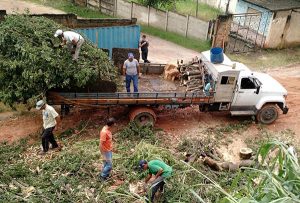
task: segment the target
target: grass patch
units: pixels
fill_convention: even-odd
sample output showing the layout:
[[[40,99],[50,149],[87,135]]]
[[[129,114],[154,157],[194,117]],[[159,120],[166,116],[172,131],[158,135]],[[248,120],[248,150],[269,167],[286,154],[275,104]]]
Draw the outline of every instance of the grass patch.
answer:
[[[112,18],[112,16],[107,15],[100,12],[96,10],[93,10],[89,8],[75,5],[68,0],[54,0],[56,1],[48,0],[24,0],[27,1],[37,3],[42,5],[51,7],[56,9],[61,10],[67,13],[73,13],[81,17],[88,18]]]
[[[210,41],[192,39],[184,37],[184,36],[174,33],[170,32],[167,32],[157,28],[151,27],[146,26],[142,25],[141,30],[144,33],[155,36],[160,38],[174,43],[184,47],[190,49],[200,52],[210,49]]]
[[[8,106],[1,102],[0,103],[0,113],[10,111],[12,111],[12,108]]]
[[[197,17],[198,17],[203,20],[208,21],[214,19],[216,19],[218,15],[222,13],[220,10],[208,5],[204,3],[200,3],[199,1],[198,8],[198,13]],[[196,14],[197,2],[194,0],[180,0],[176,2],[176,10],[179,14],[180,13],[188,15],[196,16]]]
[[[165,10],[173,11],[182,14],[187,15],[196,16],[197,6],[197,2],[194,0],[177,0],[175,3],[175,5],[173,4],[166,7],[159,6],[158,9]],[[205,21],[210,21],[208,20],[216,19],[218,15],[222,13],[222,11],[207,4],[199,2],[198,7],[198,12],[197,17]],[[131,2],[134,2],[139,3],[139,0],[131,0]]]
[[[254,52],[242,54],[228,54],[229,57],[233,60],[243,63],[252,69],[264,71],[273,68],[285,66],[293,64],[300,63],[300,47],[294,47],[296,48],[291,48],[279,50],[273,50],[269,49],[267,50],[263,50],[253,53]]]

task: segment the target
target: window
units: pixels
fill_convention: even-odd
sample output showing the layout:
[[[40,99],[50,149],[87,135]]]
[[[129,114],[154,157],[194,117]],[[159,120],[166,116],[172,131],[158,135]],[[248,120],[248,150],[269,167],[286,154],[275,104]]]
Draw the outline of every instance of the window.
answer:
[[[241,89],[256,89],[257,86],[256,83],[253,78],[242,78],[241,83]]]
[[[230,85],[234,84],[235,80],[235,77],[223,76],[221,79],[221,84],[224,85],[230,84]]]

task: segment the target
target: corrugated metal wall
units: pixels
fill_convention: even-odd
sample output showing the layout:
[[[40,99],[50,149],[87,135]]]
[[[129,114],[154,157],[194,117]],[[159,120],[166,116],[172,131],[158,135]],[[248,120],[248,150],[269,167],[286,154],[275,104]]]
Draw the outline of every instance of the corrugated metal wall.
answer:
[[[138,48],[139,44],[140,34],[140,27],[139,25],[135,25],[133,26],[121,26],[107,27],[91,28],[77,29],[78,32],[84,35],[92,42],[100,48],[108,49],[109,51],[109,56],[112,57],[112,48]]]

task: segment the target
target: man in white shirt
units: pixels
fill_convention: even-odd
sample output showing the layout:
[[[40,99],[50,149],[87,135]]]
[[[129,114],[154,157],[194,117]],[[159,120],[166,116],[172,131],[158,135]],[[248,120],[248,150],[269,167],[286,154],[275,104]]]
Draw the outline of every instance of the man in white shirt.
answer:
[[[123,69],[123,75],[126,75],[126,88],[127,92],[130,92],[130,88],[131,80],[133,81],[134,91],[134,92],[138,92],[138,80],[140,73],[140,68],[139,63],[134,57],[133,53],[129,53],[128,55],[128,59],[124,62]]]
[[[61,37],[62,41],[62,46],[67,45],[67,47],[70,51],[72,55],[73,59],[73,60],[77,61],[77,60],[79,56],[80,49],[82,45],[84,42],[84,38],[79,34],[75,32],[71,31],[65,31],[65,32],[59,29],[59,30],[56,31],[54,35],[56,37]],[[74,50],[75,48],[75,52]]]
[[[47,105],[43,100],[41,100],[36,103],[36,109],[41,110],[42,110],[43,120],[43,127],[44,129],[42,135],[42,141],[43,151],[39,153],[42,155],[44,155],[49,149],[49,141],[52,145],[52,149],[58,148],[59,150],[59,147],[54,137],[53,132],[58,124],[60,123],[60,117],[59,115],[52,106]]]

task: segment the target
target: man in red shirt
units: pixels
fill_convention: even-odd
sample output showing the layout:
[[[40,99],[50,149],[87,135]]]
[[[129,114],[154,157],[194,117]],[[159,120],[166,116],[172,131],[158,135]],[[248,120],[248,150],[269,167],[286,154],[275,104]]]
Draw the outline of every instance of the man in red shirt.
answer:
[[[100,174],[100,180],[105,181],[109,176],[112,169],[112,137],[111,128],[115,123],[115,119],[113,118],[109,118],[107,121],[106,125],[103,127],[100,133],[100,139],[99,148],[103,158],[103,168],[101,173]]]

